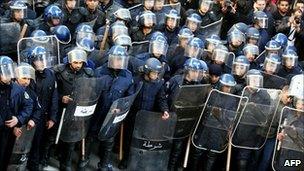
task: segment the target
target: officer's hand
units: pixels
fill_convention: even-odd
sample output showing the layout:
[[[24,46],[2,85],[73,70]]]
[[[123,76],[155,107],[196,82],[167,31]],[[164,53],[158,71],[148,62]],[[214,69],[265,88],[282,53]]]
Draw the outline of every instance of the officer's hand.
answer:
[[[169,117],[170,116],[168,112],[166,111],[165,111],[162,116],[163,121],[164,120],[167,120]]]
[[[18,138],[22,135],[22,129],[20,128],[15,127],[13,130],[14,135]]]
[[[285,138],[285,134],[281,132],[282,133],[278,133],[277,135],[277,139],[280,141],[281,141]]]
[[[5,124],[6,126],[11,128],[17,125],[18,121],[17,117],[13,116],[11,120],[9,120],[5,121]]]
[[[27,125],[27,130],[30,130],[35,127],[35,122],[33,120],[29,120],[28,124]]]
[[[74,100],[68,96],[63,96],[62,99],[62,103],[67,104],[72,101]]]
[[[50,120],[48,121],[47,121],[46,125],[47,129],[51,129],[54,125],[54,121]]]

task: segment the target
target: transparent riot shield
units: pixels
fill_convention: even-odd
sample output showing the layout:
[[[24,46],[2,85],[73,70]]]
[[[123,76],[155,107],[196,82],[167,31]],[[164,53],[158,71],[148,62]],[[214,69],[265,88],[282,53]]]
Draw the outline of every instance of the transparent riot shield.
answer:
[[[187,85],[179,86],[178,94],[177,95],[172,105],[170,113],[174,115],[176,115],[177,120],[173,138],[175,139],[179,139],[184,138],[188,136],[192,133],[196,123],[203,109],[204,105],[204,104],[211,89],[211,85],[209,84],[202,84],[200,85]]]
[[[111,138],[115,136],[119,130],[120,126],[122,122],[126,117],[134,101],[142,86],[142,82],[137,88],[137,91],[133,94],[129,96],[115,100],[112,104],[103,123],[99,132],[98,137],[101,140],[103,140]]]
[[[169,136],[170,132],[173,137],[176,118],[172,115],[166,120],[162,120],[162,113],[141,110],[137,113],[134,127],[132,140],[130,150],[130,157],[128,166],[128,170],[156,170],[158,171],[167,170],[168,163],[171,149],[171,139],[167,136],[164,136],[164,133]]]
[[[95,110],[98,101],[99,95],[100,97],[102,87],[101,86],[101,78],[80,78],[76,80],[74,89],[71,98],[74,100],[68,104],[65,110],[62,115],[63,119],[62,128],[60,134],[60,139],[65,142],[77,142],[85,138],[88,131],[91,117]]]
[[[129,54],[133,56],[135,56],[139,54],[144,53],[149,51],[149,41],[142,41],[140,42],[132,42],[132,46],[129,51]]]
[[[299,110],[292,108],[286,106],[282,109],[280,119],[280,124],[278,130],[278,134],[280,133],[284,135],[284,137],[281,141],[277,140],[274,151],[272,163],[273,170],[278,171],[287,171],[304,170],[304,162],[303,164],[304,158],[304,110]]]
[[[35,133],[36,127],[32,128],[34,129],[27,130],[27,126],[25,125],[20,128],[22,132],[21,136],[16,138],[15,143],[13,148],[9,166],[8,165],[8,170],[12,170],[25,169],[28,158],[29,153],[32,145],[32,141]]]
[[[200,37],[204,39],[210,35],[214,34],[219,35],[220,35],[220,33],[223,21],[223,17],[217,21],[214,22],[208,25],[204,26],[201,27],[199,31],[199,33],[200,36],[197,37]]]
[[[19,23],[15,22],[11,22],[9,23],[1,23],[0,26],[0,54],[3,54],[12,52],[16,52],[16,46],[19,39],[19,37],[21,29]]]
[[[50,68],[60,63],[59,46],[59,42],[55,35],[50,36],[32,37],[23,38],[19,40],[17,45],[18,59],[18,63],[22,62],[29,63],[30,63],[30,55],[33,50],[38,47],[42,47],[39,49],[45,49],[45,56],[41,55],[43,56],[40,58],[45,58],[45,63],[44,65],[48,68]]]
[[[263,87],[265,88],[282,89],[285,85],[289,84],[288,83],[287,79],[284,78],[276,75],[268,74],[264,72],[262,72],[263,76]]]
[[[257,150],[262,148],[265,143],[278,107],[280,99],[281,90],[274,89],[256,88],[247,86],[243,89],[242,96],[244,97],[248,97],[249,100],[242,114],[238,120],[236,127],[233,132],[232,137],[232,145],[235,147],[240,148]]]
[[[236,119],[242,112],[247,103],[248,99],[238,96],[232,94],[226,93],[214,89],[209,93],[207,101],[201,114],[198,122],[195,128],[194,133],[192,137],[192,143],[196,148],[210,151],[218,153],[221,153],[225,151],[228,145],[230,135],[232,131],[236,121]]]

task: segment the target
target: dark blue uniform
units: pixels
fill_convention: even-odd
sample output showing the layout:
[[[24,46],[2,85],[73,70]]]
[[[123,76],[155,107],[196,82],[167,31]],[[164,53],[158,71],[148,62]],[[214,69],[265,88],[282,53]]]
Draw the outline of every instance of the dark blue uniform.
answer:
[[[58,103],[58,96],[56,78],[53,72],[49,69],[45,69],[42,73],[36,71],[36,83],[31,82],[30,86],[36,91],[41,108],[40,122],[36,125],[36,129],[34,137],[31,151],[29,159],[28,166],[34,170],[37,168],[40,162],[45,164],[47,159],[47,154],[50,147],[54,142],[56,133],[56,129],[54,127],[48,131],[45,126],[47,121],[51,120],[55,123],[57,121]]]
[[[0,170],[6,170],[7,165],[9,161],[12,150],[14,144],[15,138],[12,131],[13,129],[5,126],[5,121],[10,120],[13,116],[17,117],[18,121],[16,127],[20,127],[25,124],[26,124],[30,116],[33,109],[33,102],[29,96],[24,90],[24,89],[15,83],[11,83],[10,85],[4,85],[0,82],[0,101],[1,107],[0,116]]]

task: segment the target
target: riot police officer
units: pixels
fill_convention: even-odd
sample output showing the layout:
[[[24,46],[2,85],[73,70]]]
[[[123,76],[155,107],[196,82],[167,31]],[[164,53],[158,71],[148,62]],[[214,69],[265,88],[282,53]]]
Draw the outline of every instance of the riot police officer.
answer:
[[[145,11],[141,13],[138,20],[138,28],[134,29],[131,31],[131,35],[132,41],[140,41],[149,40],[150,37],[153,32],[154,27],[156,24],[156,17],[154,13],[150,11]]]
[[[207,158],[203,163],[203,169],[204,171],[208,171],[215,170],[216,168],[216,162],[220,154],[211,151],[203,150],[194,147],[190,156],[189,165],[189,170],[198,170],[200,159],[204,154],[206,154]],[[231,93],[233,92],[233,88],[236,84],[236,82],[234,78],[231,74],[222,74],[219,79],[219,81],[215,88],[222,92],[227,93]],[[208,102],[213,102],[212,104],[221,108],[221,107],[225,109],[230,108],[230,110],[237,110],[232,107],[233,105],[234,107],[237,102],[233,98],[231,99],[227,96],[223,96],[220,101],[214,101],[217,99],[215,95],[208,100]],[[210,113],[205,113],[208,114]]]
[[[106,115],[110,109],[110,107],[114,101],[125,96],[133,94],[133,90],[132,86],[133,84],[133,80],[131,72],[127,70],[128,62],[128,55],[125,48],[121,46],[116,45],[111,47],[109,51],[108,62],[104,65],[96,69],[95,72],[96,76],[102,78],[105,84],[99,100],[94,114],[92,120],[92,124],[89,132],[89,136],[88,143],[92,143],[93,139],[97,138],[98,133],[105,119]],[[103,170],[112,170],[113,168],[111,158],[111,153],[114,143],[114,137],[109,137],[109,139],[98,140],[100,153],[98,155],[100,159],[98,165],[98,169]]]
[[[28,55],[29,62],[35,69],[35,78],[36,82],[31,82],[30,87],[35,90],[38,97],[39,103],[41,106],[41,114],[40,121],[37,125],[29,158],[28,165],[28,170],[38,170],[39,164],[46,167],[48,157],[48,153],[51,145],[54,144],[56,131],[55,126],[54,126],[57,121],[58,103],[58,96],[56,78],[54,73],[46,64],[51,62],[51,59],[45,48],[41,46],[37,46],[32,48]]]
[[[202,21],[200,26],[205,26],[214,22],[218,20],[216,15],[215,14],[211,9],[212,9],[213,2],[209,0],[200,0],[199,3],[199,7],[197,11],[194,12],[201,16]],[[191,10],[190,10],[185,13],[189,13],[193,11]]]
[[[178,57],[176,56],[182,56],[189,40],[194,37],[194,36],[190,29],[185,27],[180,30],[177,37],[178,40],[173,40],[174,43],[169,46],[167,55],[167,59],[170,66],[172,65],[172,61],[175,60],[173,59]]]
[[[274,40],[270,40],[265,46],[265,51],[259,55],[257,59],[256,60],[257,63],[260,64],[264,63],[265,57],[270,53],[276,54],[280,56],[281,54],[281,47],[279,43]]]
[[[57,26],[58,25],[62,23],[63,14],[61,9],[58,6],[54,5],[50,5],[46,8],[45,8],[43,16],[44,22],[37,28],[44,31],[48,34],[51,33],[51,27]]]
[[[248,70],[249,70],[250,64],[248,60],[245,56],[242,55],[235,58],[234,62],[233,60],[232,73],[237,83],[237,85],[235,87],[235,92],[233,93],[240,95],[242,91],[246,84],[246,82],[245,77]]]
[[[162,90],[162,92],[161,97],[166,99],[166,102],[161,104],[161,110],[163,114],[162,118],[165,119],[169,118],[169,111],[174,110],[169,107],[170,105],[171,107],[178,90],[179,85],[188,85],[201,84],[204,79],[204,76],[206,76],[208,70],[207,65],[203,65],[203,63],[199,60],[195,58],[190,58],[185,62],[184,67],[184,73],[182,74],[176,75],[169,80],[164,86]],[[179,164],[178,162],[184,148],[186,144],[187,136],[186,138],[178,139],[174,140],[170,156],[168,168],[170,170],[175,170],[178,168]]]
[[[213,51],[215,48],[217,46],[221,44],[222,44],[219,36],[214,34],[212,34],[206,37],[206,44],[203,56],[202,58],[207,62],[209,63],[212,57]]]
[[[251,44],[246,44],[243,49],[243,53],[247,58],[250,63],[250,68],[248,69],[258,69],[261,67],[256,63],[255,59],[257,58],[260,53],[259,54],[259,49],[257,45]]]
[[[15,76],[12,59],[6,56],[0,56],[0,88],[1,86],[0,93],[1,93],[0,100],[2,108],[0,118],[0,161],[0,169],[5,171],[9,162],[13,147],[16,136],[13,132],[13,128],[17,126],[19,127],[25,124],[29,118],[31,114],[33,107],[33,102],[23,88],[16,84],[11,81]]]
[[[245,36],[246,34],[246,43],[249,44],[258,45],[259,43],[260,35],[259,30],[254,27],[249,27],[246,31]],[[259,48],[260,52],[262,52],[261,49],[260,50]]]
[[[124,122],[124,131],[125,129],[124,136],[125,136],[124,141],[124,157],[119,166],[120,169],[126,168],[129,156],[129,150],[131,142],[132,134],[134,127],[136,113],[141,110],[154,111],[159,111],[160,109],[159,105],[163,100],[160,96],[160,92],[163,85],[164,81],[161,77],[162,67],[163,67],[161,63],[158,59],[154,58],[149,58],[145,63],[145,65],[141,67],[140,72],[142,73],[134,78],[134,85],[139,85],[142,81],[143,85],[136,98],[129,114]],[[133,86],[136,87],[138,86]]]
[[[68,64],[62,64],[54,67],[58,89],[59,99],[59,113],[63,112],[63,108],[66,108],[69,103],[73,101],[71,96],[73,92],[74,83],[77,78],[84,77],[91,77],[94,75],[93,71],[89,68],[85,67],[87,60],[87,55],[85,51],[81,49],[76,48],[67,53],[68,59]],[[61,147],[64,149],[61,154],[60,165],[60,170],[71,170],[72,158],[72,153],[76,142],[65,142],[61,141]],[[73,115],[73,113],[67,113],[64,115]]]
[[[27,122],[26,127],[17,127],[19,126],[14,127],[14,133],[17,137],[22,139],[22,135],[30,134],[30,132],[36,132],[37,125],[41,122],[41,106],[38,100],[38,96],[33,87],[29,86],[31,82],[33,82],[35,78],[35,70],[30,64],[26,63],[20,63],[16,69],[15,71],[16,73],[16,83],[22,87],[29,95],[30,99],[32,99],[33,103],[33,109],[30,116],[29,120]],[[26,161],[22,161],[22,159],[25,155],[28,159],[30,147],[24,147],[29,149],[25,149],[25,153],[21,152],[21,154],[19,153],[13,153],[11,158],[10,164],[16,164],[15,161],[20,161],[17,165],[21,168],[25,169],[26,168],[27,160]],[[27,136],[28,140],[27,138],[28,143],[33,144],[34,133],[32,133],[31,136]],[[37,170],[38,170],[39,163],[34,167],[36,168],[32,168],[30,169]],[[16,141],[15,144],[16,145],[20,143],[26,143],[24,142]]]
[[[190,14],[188,17],[187,15],[186,21],[184,27],[186,27],[190,29],[194,35],[194,36],[198,36],[200,32],[200,30],[199,32],[200,26],[202,22],[202,21],[201,17],[197,14],[195,13]]]
[[[179,23],[180,17],[178,13],[175,9],[171,9],[167,14],[166,12],[165,18],[165,22],[164,24],[157,27],[156,30],[157,30],[163,33],[166,37],[169,45],[171,45],[171,44],[177,35],[178,35],[179,31]]]
[[[228,47],[229,51],[234,53],[236,56],[241,55],[241,51],[243,48],[245,41],[245,35],[244,33],[237,29],[235,29],[231,30],[228,34]]]
[[[259,30],[260,39],[259,40],[258,44],[260,51],[264,51],[264,48],[269,39],[270,39],[266,29],[268,28],[268,18],[267,14],[261,11],[256,11],[254,14],[253,21],[253,25],[255,28]]]
[[[171,69],[171,75],[180,74],[186,61],[191,58],[195,58],[200,59],[203,52],[204,44],[204,42],[200,39],[196,37],[190,39],[187,44],[185,48],[185,50],[183,56],[177,56],[172,60]]]
[[[289,80],[291,80],[291,76],[292,78],[293,76],[301,73],[302,71],[302,70],[298,65],[298,56],[296,52],[292,50],[286,49],[282,55],[282,66],[278,72],[278,75],[285,78]]]

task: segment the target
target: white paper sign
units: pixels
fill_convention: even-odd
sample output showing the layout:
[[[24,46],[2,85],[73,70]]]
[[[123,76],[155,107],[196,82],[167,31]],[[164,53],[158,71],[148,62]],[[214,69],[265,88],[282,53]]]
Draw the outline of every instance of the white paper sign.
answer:
[[[95,110],[97,104],[93,104],[95,105],[87,106],[77,106],[75,110],[74,116],[81,117],[89,116],[93,114]]]
[[[115,124],[122,121],[123,120],[124,120],[128,113],[127,111],[125,114],[118,116],[114,118],[113,124]]]

